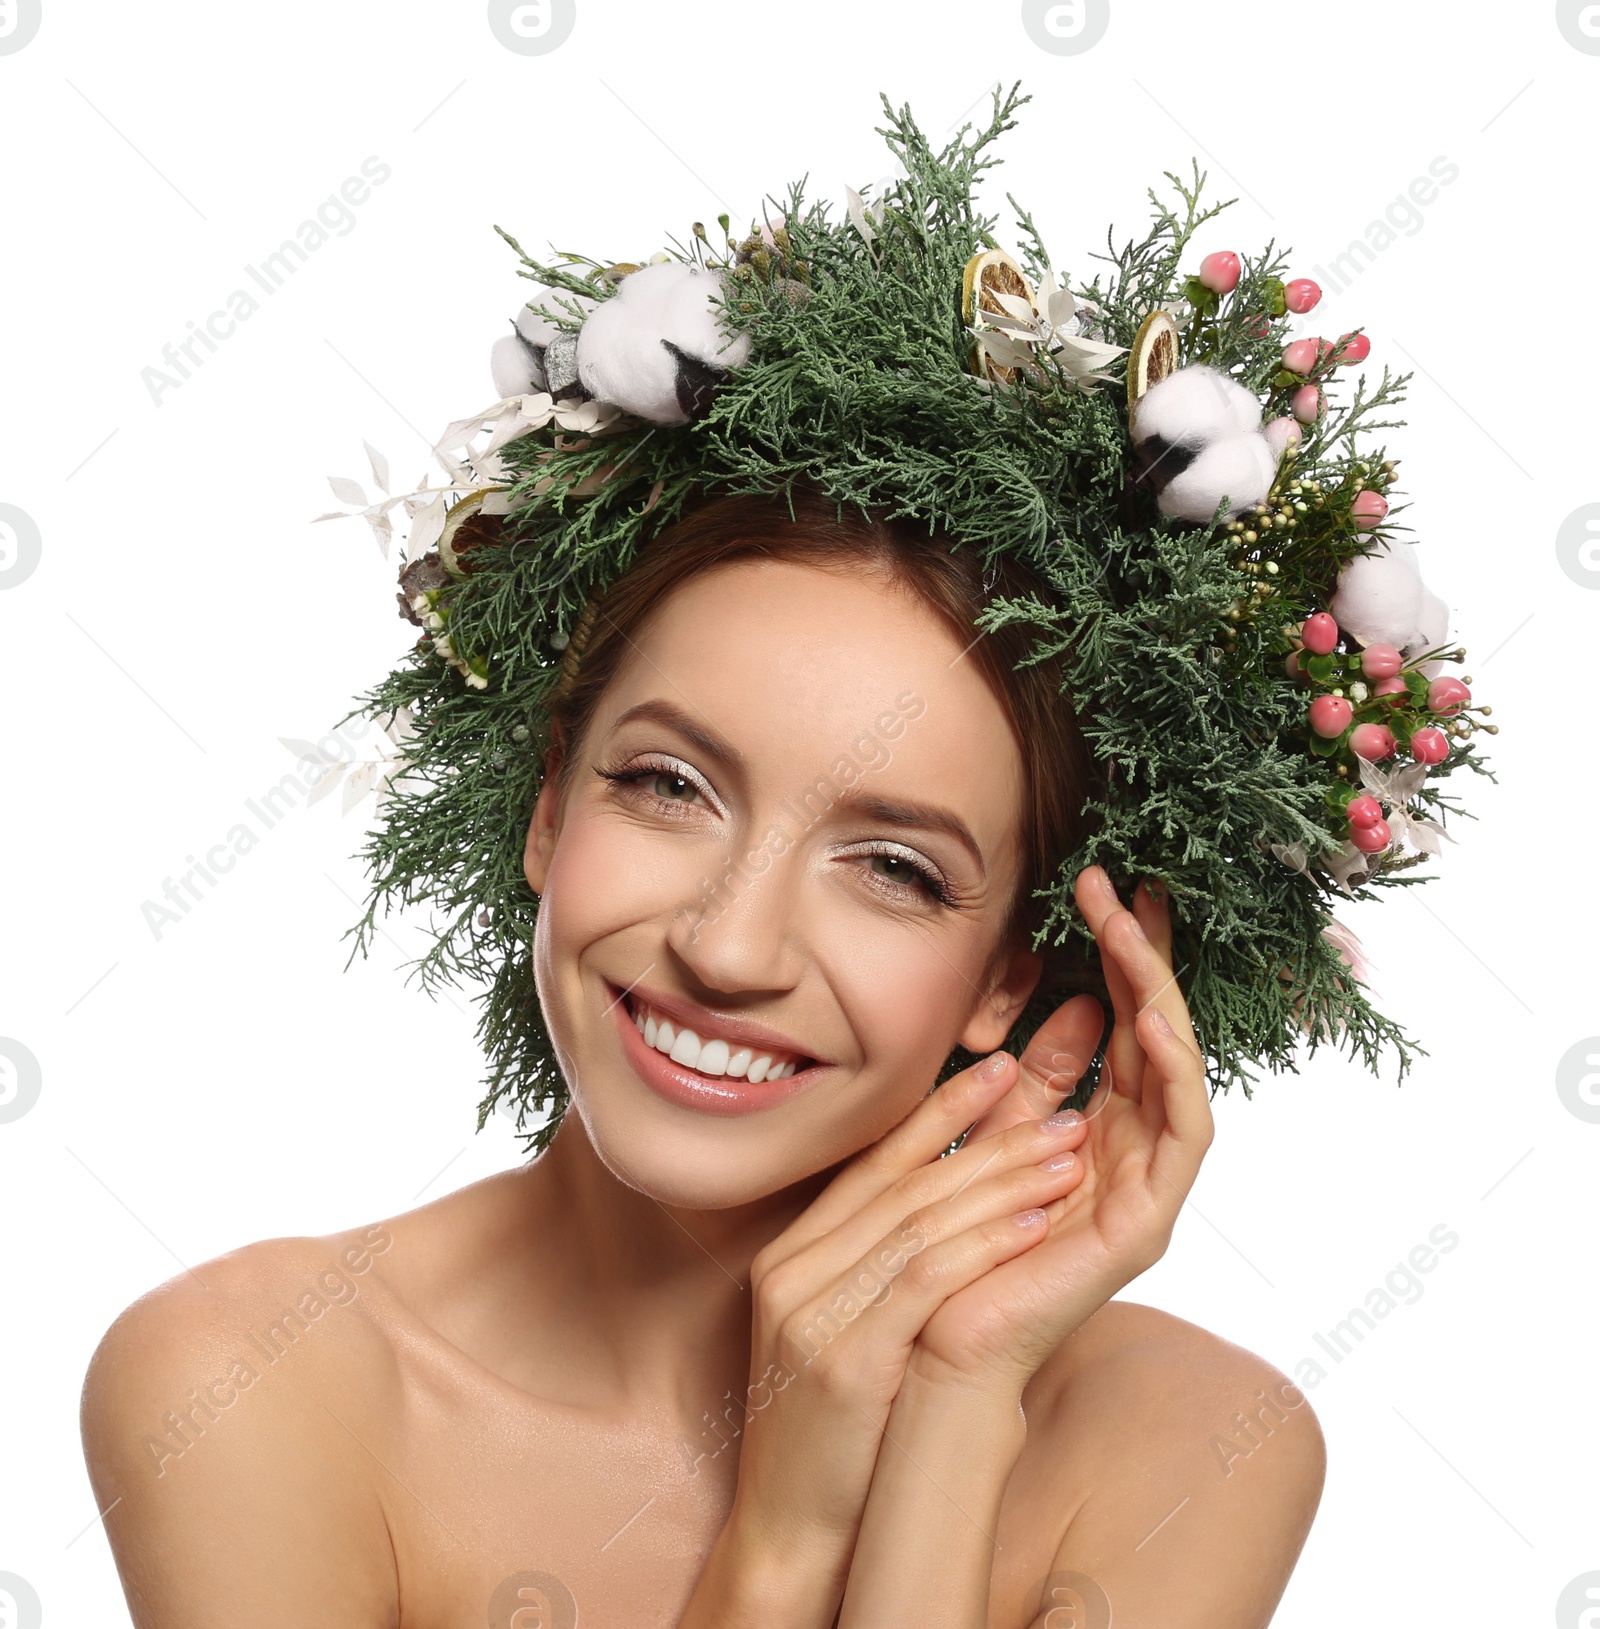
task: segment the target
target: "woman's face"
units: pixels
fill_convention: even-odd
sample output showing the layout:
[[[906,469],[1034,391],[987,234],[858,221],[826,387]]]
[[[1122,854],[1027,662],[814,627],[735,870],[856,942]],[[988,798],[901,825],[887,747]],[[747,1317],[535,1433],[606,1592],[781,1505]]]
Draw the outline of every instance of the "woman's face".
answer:
[[[749,1202],[834,1165],[888,1131],[930,1088],[952,1045],[995,1049],[1039,977],[1039,959],[1024,950],[993,968],[1002,922],[1019,879],[1024,765],[1002,707],[960,642],[931,608],[882,576],[773,560],[741,560],[696,574],[654,609],[596,709],[560,806],[549,775],[528,834],[525,873],[541,898],[534,952],[538,995],[573,1101],[598,1155],[619,1178],[667,1203],[708,1210]],[[757,1083],[716,1073],[771,1054],[774,1034],[801,1055],[792,1077]],[[635,1025],[651,1002],[673,1027],[679,1061],[648,1044]],[[699,1060],[679,1031],[729,1044]]]

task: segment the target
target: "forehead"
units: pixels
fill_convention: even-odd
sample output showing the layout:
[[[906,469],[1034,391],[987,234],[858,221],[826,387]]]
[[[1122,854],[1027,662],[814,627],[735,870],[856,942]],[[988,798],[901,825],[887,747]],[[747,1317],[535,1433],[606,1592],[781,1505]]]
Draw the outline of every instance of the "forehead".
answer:
[[[877,738],[874,790],[937,798],[958,809],[986,850],[997,852],[1016,826],[1023,785],[1021,756],[1004,710],[956,630],[909,588],[865,567],[833,569],[785,560],[739,560],[699,573],[671,591],[634,635],[632,652],[610,685],[600,713],[602,725],[650,695],[672,700],[709,724],[744,756],[752,771],[784,796],[784,784],[828,773],[841,753],[861,761],[863,745]]]

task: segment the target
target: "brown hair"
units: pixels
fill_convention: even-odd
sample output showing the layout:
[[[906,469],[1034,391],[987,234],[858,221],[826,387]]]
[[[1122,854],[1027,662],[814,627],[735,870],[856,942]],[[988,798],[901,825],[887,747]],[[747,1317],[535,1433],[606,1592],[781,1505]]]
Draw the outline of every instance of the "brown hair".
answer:
[[[715,565],[762,556],[838,570],[857,565],[879,570],[912,592],[946,621],[963,645],[973,638],[975,620],[991,595],[1039,595],[1042,586],[1023,563],[1002,556],[986,571],[980,553],[904,521],[881,519],[836,503],[807,485],[792,490],[793,516],[785,496],[727,495],[703,500],[648,540],[630,567],[587,607],[566,649],[563,674],[548,706],[554,739],[565,745],[555,784],[564,796],[585,734],[605,687],[624,663],[640,625],[677,585]],[[1062,860],[1085,836],[1084,803],[1092,783],[1092,764],[1053,658],[1020,668],[1030,649],[1024,629],[1012,624],[976,638],[968,650],[1007,715],[1022,756],[1025,790],[1021,873],[990,971],[1011,948],[1029,940],[1044,915],[1034,892],[1051,884]]]

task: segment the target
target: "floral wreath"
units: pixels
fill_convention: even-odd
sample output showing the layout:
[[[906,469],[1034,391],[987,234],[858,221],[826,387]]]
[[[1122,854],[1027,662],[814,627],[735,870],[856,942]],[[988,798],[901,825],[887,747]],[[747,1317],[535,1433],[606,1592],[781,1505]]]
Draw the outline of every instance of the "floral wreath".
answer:
[[[1331,914],[1337,899],[1424,880],[1411,872],[1447,838],[1445,780],[1465,768],[1487,775],[1475,742],[1488,712],[1444,666],[1465,660],[1397,522],[1396,466],[1369,436],[1390,427],[1409,375],[1344,383],[1371,350],[1366,333],[1291,339],[1291,319],[1314,310],[1321,292],[1277,254],[1210,253],[1185,270],[1190,239],[1227,204],[1201,204],[1205,177],[1168,175],[1173,203],[1149,191],[1154,220],[1144,237],[1094,256],[1108,269],[1078,288],[1058,277],[1031,218],[1012,198],[1021,250],[1002,249],[972,193],[1023,98],[1013,86],[981,129],[966,126],[939,152],[884,98],[885,138],[904,174],[835,216],[796,185],[741,239],[694,224],[690,240],[637,262],[531,258],[498,226],[538,291],[490,350],[496,401],[449,425],[433,449],[446,480],[391,493],[387,463],[368,445],[376,498],[345,477],[331,483],[389,551],[396,509],[410,522],[398,604],[422,634],[402,664],[359,702],[404,748],[384,769],[383,819],[363,851],[374,883],[356,943],[367,950],[381,911],[426,900],[440,913],[417,969],[425,986],[476,980],[486,989],[479,1031],[491,1064],[478,1124],[504,1102],[525,1116],[567,1098],[534,989],[530,952],[539,902],[522,875],[522,845],[548,742],[548,706],[579,619],[659,528],[711,493],[782,493],[803,479],[837,500],[1026,561],[1047,592],[989,599],[977,627],[1027,626],[1036,658],[1054,657],[1102,779],[1089,796],[1090,834],[1060,865],[1035,942],[1095,949],[1070,886],[1085,863],[1165,885],[1175,917],[1175,963],[1215,1089],[1249,1085],[1258,1068],[1294,1069],[1299,1048],[1335,1042],[1375,1069],[1385,1046],[1397,1051],[1402,1079],[1417,1043],[1372,1006],[1357,942]],[[1062,996],[1041,986],[1007,1039],[1020,1048]],[[538,1150],[558,1115],[525,1135]],[[972,1061],[958,1047],[939,1079]]]

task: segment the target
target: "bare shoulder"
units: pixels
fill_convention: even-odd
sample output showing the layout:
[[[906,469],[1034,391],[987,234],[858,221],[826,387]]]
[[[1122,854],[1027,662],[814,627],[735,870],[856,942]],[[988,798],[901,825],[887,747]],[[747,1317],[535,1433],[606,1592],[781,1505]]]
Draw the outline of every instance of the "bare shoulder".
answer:
[[[1074,1387],[1080,1394],[1090,1389],[1135,1386],[1158,1379],[1161,1395],[1197,1405],[1220,1386],[1232,1397],[1237,1384],[1248,1380],[1269,1391],[1284,1388],[1300,1397],[1292,1381],[1266,1359],[1220,1335],[1163,1310],[1131,1301],[1110,1300],[1055,1352],[1041,1373],[1044,1397],[1057,1401],[1063,1388]],[[1315,1419],[1303,1397],[1294,1406],[1308,1419]]]
[[[1327,1454],[1321,1427],[1304,1393],[1276,1366],[1252,1351],[1160,1309],[1114,1299],[1054,1353],[1027,1394],[1030,1448],[1037,1442],[1032,1497],[1048,1489],[1063,1522],[1053,1569],[1094,1580],[1117,1615],[1135,1621],[1180,1621],[1196,1629],[1246,1629],[1269,1622],[1309,1531],[1322,1493]]]
[[[184,1438],[198,1439],[248,1392],[285,1401],[307,1383],[336,1379],[351,1357],[369,1364],[376,1351],[371,1322],[357,1306],[375,1265],[393,1242],[388,1228],[381,1224],[325,1237],[279,1238],[251,1244],[180,1273],[135,1301],[114,1320],[94,1352],[84,1384],[85,1431],[96,1431],[133,1406],[165,1404],[152,1419],[165,1423],[175,1453],[160,1458],[181,1458]]]
[[[363,1438],[370,1441],[394,1392],[394,1355],[360,1303],[390,1234],[380,1226],[319,1238],[275,1239],[243,1247],[179,1275],[136,1301],[116,1319],[98,1344],[84,1380],[81,1417],[87,1465],[136,1624],[188,1625],[213,1622],[221,1599],[242,1627],[282,1621],[284,1555],[295,1555],[298,1575],[316,1587],[331,1619],[360,1629],[392,1622],[393,1569],[382,1505]]]

